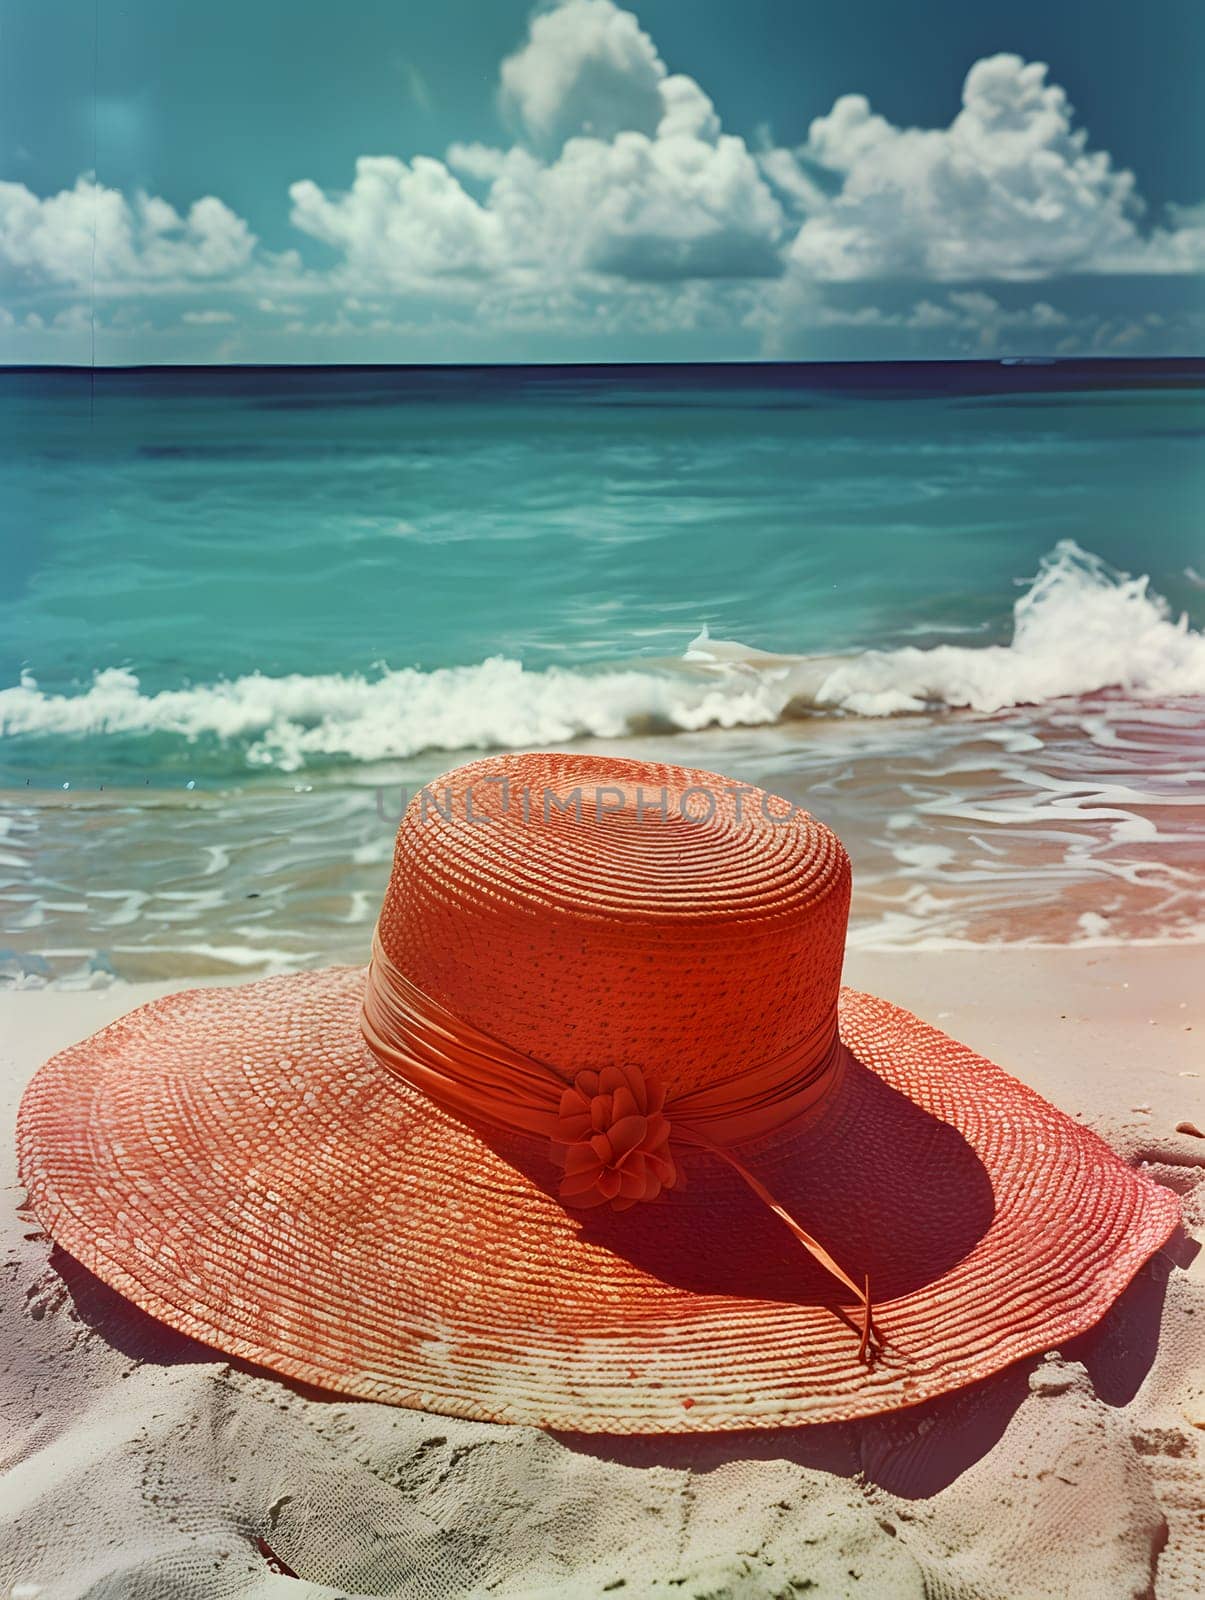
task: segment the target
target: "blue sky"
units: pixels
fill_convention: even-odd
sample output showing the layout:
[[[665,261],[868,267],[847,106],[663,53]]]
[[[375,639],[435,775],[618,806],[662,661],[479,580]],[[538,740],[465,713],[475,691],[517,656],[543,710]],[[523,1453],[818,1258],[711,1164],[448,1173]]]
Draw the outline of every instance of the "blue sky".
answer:
[[[445,0],[436,8],[379,0],[209,0],[205,6],[166,6],[157,0],[0,0],[0,361],[429,361],[932,357],[1036,353],[1187,354],[1205,349],[1205,130],[1197,77],[1205,51],[1205,7],[1193,0],[1011,0],[846,0],[840,7],[801,0],[568,0],[535,8],[507,0]]]

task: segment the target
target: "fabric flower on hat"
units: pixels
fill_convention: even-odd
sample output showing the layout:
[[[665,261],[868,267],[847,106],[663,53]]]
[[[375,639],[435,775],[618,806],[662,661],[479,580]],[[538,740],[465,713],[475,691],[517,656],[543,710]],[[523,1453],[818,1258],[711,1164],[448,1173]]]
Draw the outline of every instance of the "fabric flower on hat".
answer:
[[[608,1204],[621,1211],[640,1201],[651,1200],[675,1185],[679,1176],[669,1149],[670,1123],[663,1111],[665,1092],[662,1084],[631,1065],[579,1072],[562,1095],[553,1146],[565,1173],[559,1191],[562,1201],[577,1208]]]

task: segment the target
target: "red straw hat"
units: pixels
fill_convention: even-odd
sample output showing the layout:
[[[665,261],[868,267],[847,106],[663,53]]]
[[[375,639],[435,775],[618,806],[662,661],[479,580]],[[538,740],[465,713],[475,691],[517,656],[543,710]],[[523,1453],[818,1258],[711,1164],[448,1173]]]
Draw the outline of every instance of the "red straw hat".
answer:
[[[704,771],[572,755],[521,755],[481,761],[450,774],[412,802],[402,822],[371,964],[177,994],[142,1007],[44,1065],[26,1092],[19,1118],[20,1167],[38,1216],[54,1239],[95,1274],[166,1323],[226,1352],[329,1390],[467,1417],[614,1433],[756,1428],[844,1419],[908,1405],[971,1382],[1093,1325],[1179,1220],[1175,1196],[1121,1162],[1100,1139],[975,1053],[886,1001],[839,988],[851,877],[846,853],[830,830],[782,801]]]

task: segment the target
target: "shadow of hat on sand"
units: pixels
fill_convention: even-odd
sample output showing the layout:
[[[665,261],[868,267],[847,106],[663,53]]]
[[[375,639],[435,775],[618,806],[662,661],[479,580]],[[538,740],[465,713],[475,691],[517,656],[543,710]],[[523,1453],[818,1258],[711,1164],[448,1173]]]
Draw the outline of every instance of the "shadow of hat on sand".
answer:
[[[1031,1375],[1043,1358],[1036,1355],[964,1388],[911,1407],[850,1422],[785,1428],[772,1433],[757,1431],[688,1436],[641,1436],[618,1438],[564,1432],[554,1435],[575,1452],[629,1465],[707,1471],[729,1462],[757,1459],[787,1460],[801,1467],[864,1480],[901,1499],[921,1499],[942,1491],[991,1452],[1029,1392]],[[1157,1256],[1140,1271],[1097,1326],[1060,1346],[1065,1360],[1082,1364],[1099,1398],[1108,1405],[1122,1406],[1132,1398],[1150,1371],[1157,1353],[1167,1281],[1172,1267],[1186,1267],[1199,1247],[1180,1229]]]

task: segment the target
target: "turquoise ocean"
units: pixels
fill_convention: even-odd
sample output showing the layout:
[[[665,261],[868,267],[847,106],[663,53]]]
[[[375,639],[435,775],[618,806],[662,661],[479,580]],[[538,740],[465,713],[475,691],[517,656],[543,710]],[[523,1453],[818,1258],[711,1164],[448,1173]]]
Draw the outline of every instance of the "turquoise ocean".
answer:
[[[401,805],[416,786],[485,749],[570,747],[648,756],[723,772],[797,799],[839,831],[854,860],[853,942],[888,947],[1202,940],[1205,922],[1205,362],[427,369],[176,369],[0,372],[0,982],[102,984],[116,979],[266,972],[365,956]]]

